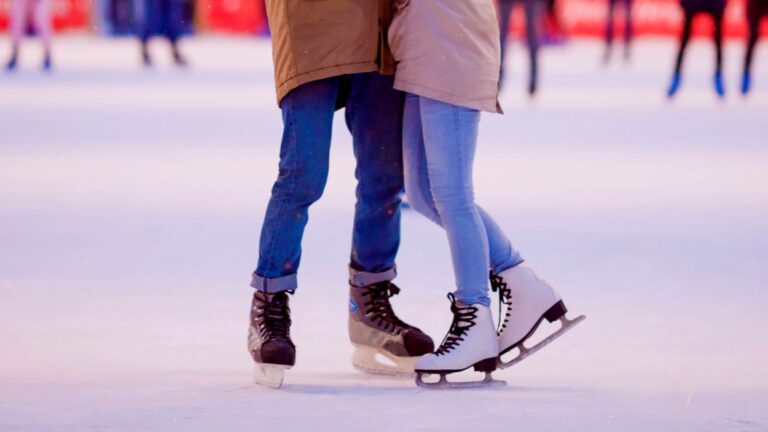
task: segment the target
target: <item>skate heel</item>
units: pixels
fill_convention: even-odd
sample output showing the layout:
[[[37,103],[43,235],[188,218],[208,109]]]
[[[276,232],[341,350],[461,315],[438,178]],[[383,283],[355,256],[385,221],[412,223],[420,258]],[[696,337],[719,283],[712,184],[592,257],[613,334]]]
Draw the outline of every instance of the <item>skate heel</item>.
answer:
[[[544,317],[548,322],[552,323],[560,319],[567,313],[567,309],[562,300],[561,300],[551,307],[545,312]]]
[[[480,372],[484,372],[488,373],[494,371],[497,367],[497,358],[495,357],[493,358],[485,359],[478,362],[474,365],[474,370]]]
[[[377,375],[400,376],[410,376],[415,373],[414,369],[419,357],[401,357],[395,356],[385,350],[362,345],[353,344],[355,349],[353,353],[352,360],[353,367],[362,372]],[[382,360],[377,357],[382,356]],[[382,361],[385,359],[386,363]]]

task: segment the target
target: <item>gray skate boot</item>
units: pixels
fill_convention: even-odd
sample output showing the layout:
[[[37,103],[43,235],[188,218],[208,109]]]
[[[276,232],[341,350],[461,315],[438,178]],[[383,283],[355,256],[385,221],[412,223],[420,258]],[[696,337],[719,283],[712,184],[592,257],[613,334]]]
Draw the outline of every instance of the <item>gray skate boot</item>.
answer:
[[[396,316],[389,301],[390,297],[399,293],[399,288],[388,280],[363,287],[350,286],[349,313],[349,337],[355,348],[352,359],[353,366],[362,372],[387,375],[409,375],[414,373],[414,366],[419,357],[434,350],[433,340],[419,329],[404,322]],[[387,360],[389,364],[379,360],[378,355]]]

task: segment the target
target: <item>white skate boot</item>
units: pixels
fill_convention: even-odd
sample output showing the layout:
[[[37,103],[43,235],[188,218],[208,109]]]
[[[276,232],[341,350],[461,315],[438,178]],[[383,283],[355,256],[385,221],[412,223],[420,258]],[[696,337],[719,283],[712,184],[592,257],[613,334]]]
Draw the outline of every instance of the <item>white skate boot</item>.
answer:
[[[497,275],[491,275],[492,289],[499,292],[500,304],[506,304],[506,313],[501,321],[498,333],[499,347],[498,368],[504,369],[520,362],[561,336],[571,328],[586,318],[582,315],[570,321],[565,315],[567,310],[560,296],[555,289],[537,276],[529,267],[522,264],[504,271]],[[533,347],[528,348],[524,344],[535,332],[544,319],[551,323],[557,320],[562,321],[560,329],[551,334]],[[519,354],[509,361],[502,361],[502,355],[516,348],[520,349]]]
[[[494,380],[490,373],[497,368],[498,342],[492,316],[488,307],[481,305],[465,305],[457,301],[452,293],[447,296],[452,302],[451,307],[454,317],[451,327],[441,345],[435,353],[427,354],[421,357],[416,364],[415,369],[417,374],[416,383],[419,387],[432,388],[472,388],[507,384],[503,381]],[[473,366],[476,371],[485,372],[485,380],[470,382],[451,382],[446,379],[447,374],[463,371]],[[422,377],[432,374],[441,375],[438,382],[425,382]]]

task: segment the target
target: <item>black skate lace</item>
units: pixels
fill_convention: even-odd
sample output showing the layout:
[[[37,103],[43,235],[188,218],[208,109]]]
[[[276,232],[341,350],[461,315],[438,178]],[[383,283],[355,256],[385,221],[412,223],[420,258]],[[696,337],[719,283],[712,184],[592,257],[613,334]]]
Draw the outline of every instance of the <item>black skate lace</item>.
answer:
[[[502,304],[511,305],[512,303],[511,289],[508,288],[506,283],[502,277],[491,272],[490,274],[491,288],[493,292],[499,291],[499,306],[498,308],[499,312],[498,316],[501,317],[502,308]],[[511,312],[511,308],[507,307],[504,320],[497,329],[497,332],[501,332],[501,330],[505,329],[509,321]]]
[[[376,323],[386,331],[398,334],[410,326],[397,317],[392,308],[389,298],[400,293],[400,289],[396,285],[390,282],[383,282],[365,287],[362,296],[370,296],[370,299],[364,302],[365,312],[372,322]]]
[[[451,309],[454,315],[453,321],[449,330],[437,351],[434,351],[436,355],[440,356],[448,353],[459,345],[464,340],[464,336],[470,328],[476,325],[476,321],[478,308],[471,306],[460,306],[456,300],[454,295],[449,293],[447,298],[452,302]]]
[[[291,324],[290,311],[287,300],[277,297],[281,294],[277,294],[271,300],[267,299],[262,303],[263,309],[263,314],[261,318],[260,329],[261,336],[265,340],[272,340],[281,339],[290,341],[290,328]]]

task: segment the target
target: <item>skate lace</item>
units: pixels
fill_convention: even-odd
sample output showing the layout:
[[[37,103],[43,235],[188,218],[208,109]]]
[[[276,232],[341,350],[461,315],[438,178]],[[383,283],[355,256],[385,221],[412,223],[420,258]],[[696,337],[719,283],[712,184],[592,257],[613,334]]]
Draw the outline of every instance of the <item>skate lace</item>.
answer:
[[[437,351],[434,352],[438,356],[446,354],[456,348],[464,340],[464,336],[476,323],[477,313],[478,309],[473,306],[459,306],[454,295],[449,293],[447,298],[452,302],[451,309],[454,316],[453,321],[449,330]]]
[[[493,292],[499,292],[498,315],[501,318],[502,306],[504,304],[510,306],[512,303],[511,289],[508,288],[507,284],[502,277],[491,272],[490,274],[491,288]],[[511,312],[511,307],[507,307],[504,320],[497,329],[497,332],[501,332],[501,330],[505,329],[509,321]]]
[[[394,312],[391,304],[389,300],[392,296],[399,294],[400,290],[396,285],[390,282],[383,282],[365,287],[362,295],[371,298],[364,303],[366,314],[370,319],[384,330],[393,333],[398,334],[410,326],[399,319]]]
[[[282,339],[290,341],[290,328],[291,324],[290,309],[287,302],[287,298],[284,298],[278,294],[270,300],[267,300],[262,303],[263,307],[263,313],[261,317],[259,328],[263,339],[268,340]]]

